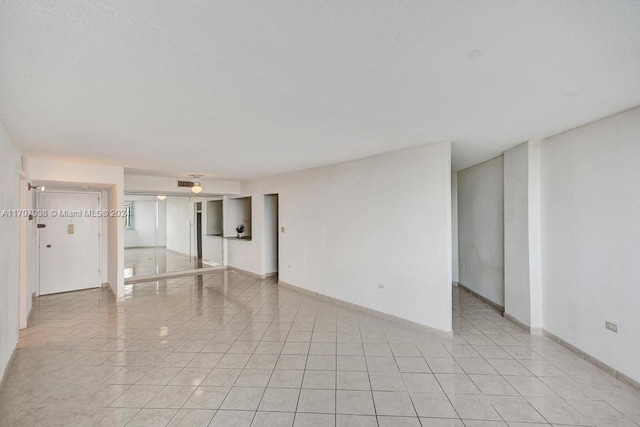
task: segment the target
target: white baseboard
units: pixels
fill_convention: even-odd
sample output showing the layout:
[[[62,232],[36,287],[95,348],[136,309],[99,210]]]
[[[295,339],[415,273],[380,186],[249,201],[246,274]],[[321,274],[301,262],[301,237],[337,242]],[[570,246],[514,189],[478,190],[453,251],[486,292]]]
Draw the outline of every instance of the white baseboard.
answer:
[[[523,322],[522,322],[512,315],[506,312],[506,311],[503,313],[503,317],[516,325],[532,335],[541,335],[543,334],[543,330],[542,328],[532,327]]]
[[[504,313],[504,307],[501,305],[491,300],[484,296],[469,288],[463,284],[459,282],[458,283],[458,287],[463,289],[470,293],[484,302],[488,304],[502,313]]]
[[[575,354],[584,360],[594,365],[615,378],[639,390],[640,390],[640,383],[594,357],[571,344],[559,337],[548,331],[543,329],[543,334]]]
[[[108,287],[107,288],[110,292],[116,301],[117,302],[122,302],[124,301],[124,297],[119,297],[117,296],[117,292],[108,282],[105,282],[100,286],[104,287]]]
[[[275,277],[279,276],[277,272],[265,274],[260,274],[228,265],[227,264],[227,268],[231,271],[235,270],[236,271],[256,278],[263,279],[268,278]]]
[[[2,391],[8,377],[9,371],[14,360],[16,355],[17,346],[17,342],[16,345],[13,350],[11,355],[5,367],[4,366],[4,371],[2,376],[0,379],[0,391]]]
[[[374,316],[382,318],[384,320],[397,323],[401,323],[402,325],[429,333],[449,338],[453,336],[453,331],[443,331],[405,319],[355,304],[299,287],[282,281],[278,281],[278,285],[282,286],[288,289],[305,294],[326,301],[352,309]]]

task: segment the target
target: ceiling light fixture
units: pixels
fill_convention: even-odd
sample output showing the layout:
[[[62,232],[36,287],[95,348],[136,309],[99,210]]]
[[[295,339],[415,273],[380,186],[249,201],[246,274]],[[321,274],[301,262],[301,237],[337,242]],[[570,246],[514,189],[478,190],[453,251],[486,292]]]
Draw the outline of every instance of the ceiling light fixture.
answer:
[[[161,201],[166,199],[166,196],[164,195],[157,195],[157,199]]]
[[[194,179],[193,186],[191,187],[191,191],[197,194],[203,191],[199,178],[202,176],[200,175],[192,175],[192,176]]]

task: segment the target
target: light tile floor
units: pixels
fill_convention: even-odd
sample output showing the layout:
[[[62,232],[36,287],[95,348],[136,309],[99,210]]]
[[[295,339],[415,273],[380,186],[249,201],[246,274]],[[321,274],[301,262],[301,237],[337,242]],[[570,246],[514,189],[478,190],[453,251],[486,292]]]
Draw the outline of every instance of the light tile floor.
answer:
[[[125,260],[125,278],[136,278],[155,275],[165,273],[171,273],[219,266],[220,264],[210,261],[204,261],[195,257],[168,250],[163,247],[147,247],[143,248],[125,248],[124,254]]]
[[[0,425],[5,426],[165,426],[399,426],[466,427],[565,425],[628,426],[640,424],[640,393],[620,382],[546,338],[528,335],[470,294],[453,288],[455,338],[444,338],[373,317],[278,287],[273,280],[259,280],[240,273],[221,271],[210,274],[132,285],[124,302],[117,304],[107,290],[89,290],[37,298],[29,328],[21,332],[19,348],[0,397]]]

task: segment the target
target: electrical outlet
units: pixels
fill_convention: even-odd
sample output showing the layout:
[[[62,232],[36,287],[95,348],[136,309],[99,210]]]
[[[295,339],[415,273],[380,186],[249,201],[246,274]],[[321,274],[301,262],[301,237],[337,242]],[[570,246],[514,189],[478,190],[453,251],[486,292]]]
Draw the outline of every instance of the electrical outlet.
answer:
[[[378,288],[381,290],[386,290],[386,288],[387,290],[386,285],[382,284],[378,284]]]
[[[616,333],[618,332],[618,329],[617,324],[611,323],[613,322],[606,321],[605,324],[606,329]]]
[[[465,265],[463,264],[459,267],[461,267],[461,269],[465,269]]]

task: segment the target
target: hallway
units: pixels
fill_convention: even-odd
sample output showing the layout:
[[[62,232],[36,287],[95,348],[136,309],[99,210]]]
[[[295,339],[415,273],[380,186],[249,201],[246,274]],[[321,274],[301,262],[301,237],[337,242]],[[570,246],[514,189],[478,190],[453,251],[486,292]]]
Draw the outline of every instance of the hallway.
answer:
[[[106,288],[46,296],[35,300],[29,328],[21,331],[16,355],[0,397],[0,426],[76,425],[135,426],[250,426],[491,426],[584,425],[640,425],[640,394],[547,338],[528,335],[480,300],[455,287],[453,293],[455,338],[437,336],[278,287],[273,279],[259,279],[229,270],[195,276],[131,285],[123,303],[117,304]]]

